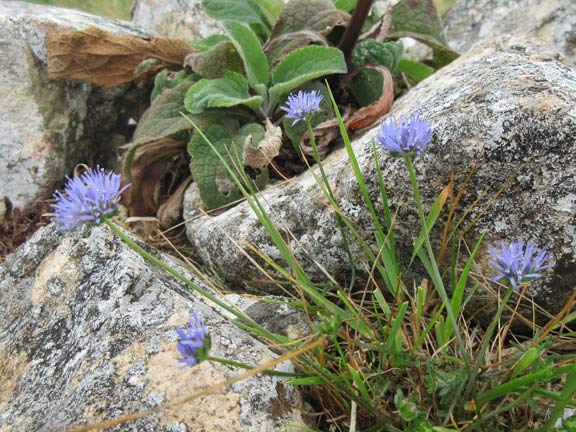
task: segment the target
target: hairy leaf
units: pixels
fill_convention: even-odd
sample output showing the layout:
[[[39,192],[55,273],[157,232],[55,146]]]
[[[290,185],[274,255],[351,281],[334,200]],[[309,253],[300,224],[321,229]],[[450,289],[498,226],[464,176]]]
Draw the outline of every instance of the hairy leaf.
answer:
[[[189,88],[185,98],[185,106],[188,111],[194,114],[198,114],[203,112],[209,108],[222,108],[243,105],[253,109],[258,108],[262,102],[261,96],[251,96],[249,92],[247,80],[241,75],[231,72],[226,72],[223,78],[213,79],[203,79]]]
[[[417,82],[421,81],[434,73],[434,69],[420,62],[413,61],[405,59],[401,59],[398,64],[396,71],[400,73],[404,73]]]
[[[308,46],[294,51],[284,57],[272,71],[272,86],[269,91],[270,100],[273,105],[279,101],[281,96],[286,95],[291,91],[308,81],[327,75],[341,73],[345,73],[347,69],[343,54],[339,49],[320,46]]]
[[[190,129],[190,124],[180,113],[185,111],[184,102],[184,98],[188,90],[194,83],[190,81],[184,81],[177,85],[171,89],[167,89],[158,96],[141,118],[135,131],[132,143],[138,145],[168,137],[184,130]]]
[[[163,68],[180,67],[186,55],[194,50],[184,40],[168,38],[159,38],[146,39],[133,36],[118,36],[100,29],[91,28],[83,30],[66,32],[49,33],[47,42],[48,60],[48,74],[51,79],[73,79],[108,87],[114,87],[134,80]],[[135,69],[144,59],[157,59],[160,63],[155,67],[146,69],[143,73],[136,74]]]
[[[163,93],[165,89],[169,89],[173,88],[179,84],[183,82],[190,82],[190,85],[194,81],[196,77],[192,74],[188,73],[188,71],[184,70],[175,72],[165,69],[158,73],[155,77],[155,84],[151,94],[150,100],[152,104],[156,97]],[[181,105],[183,106],[183,102]]]
[[[207,15],[217,20],[232,20],[252,24],[261,24],[265,26],[269,26],[270,22],[256,0],[203,0],[202,5]]]
[[[240,57],[233,44],[229,41],[223,41],[203,51],[191,53],[185,59],[184,66],[188,66],[197,74],[204,78],[217,78],[222,77],[227,70],[239,73],[244,73],[244,68]]]
[[[411,37],[431,47],[434,51],[434,56],[435,64],[440,67],[448,63],[459,56],[458,54],[451,50],[448,46],[445,38],[441,19],[435,6],[433,0],[401,0],[392,8],[391,17],[391,24],[387,37]]]
[[[191,157],[190,167],[194,181],[198,184],[201,197],[208,209],[212,209],[220,207],[242,198],[242,195],[220,159],[203,137],[196,133],[188,143],[188,151]],[[261,125],[255,124],[248,124],[238,130],[233,131],[221,125],[213,124],[201,128],[202,132],[210,141],[228,165],[233,167],[240,164],[243,150],[247,137],[251,136],[253,141],[260,142],[264,137],[264,131]],[[268,180],[268,173],[265,168],[256,178],[255,182],[258,187],[264,187]]]
[[[226,35],[219,34],[215,34],[199,40],[195,40],[190,42],[189,43],[191,47],[200,51],[204,51],[220,43],[226,41],[230,41]]]
[[[271,64],[275,64],[288,53],[309,44],[312,39],[299,32],[315,33],[322,38],[331,32],[336,25],[347,25],[351,15],[337,9],[330,0],[290,0],[278,18],[265,48],[266,54]],[[290,37],[283,37],[290,34]]]
[[[225,21],[224,27],[242,60],[248,81],[249,85],[254,89],[262,88],[265,89],[269,79],[269,68],[267,60],[257,36],[250,28],[240,23],[232,21]]]
[[[362,66],[370,64],[379,65],[383,66],[393,73],[397,66],[400,58],[403,52],[403,45],[401,41],[384,43],[371,39],[358,42],[352,53],[350,61],[353,71]],[[363,107],[367,106],[379,100],[382,96],[382,91],[384,82],[382,73],[376,70],[366,69],[357,74],[352,80],[350,88],[353,95],[359,105]]]

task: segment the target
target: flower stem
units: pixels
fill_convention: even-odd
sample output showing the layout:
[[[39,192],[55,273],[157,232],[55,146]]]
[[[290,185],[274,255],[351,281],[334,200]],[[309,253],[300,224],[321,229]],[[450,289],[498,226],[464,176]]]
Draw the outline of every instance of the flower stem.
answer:
[[[406,162],[413,190],[418,212],[422,226],[425,231],[425,243],[430,263],[433,271],[434,285],[446,310],[448,316],[453,328],[469,377],[471,373],[471,369],[463,340],[461,335],[445,288],[439,271],[433,250],[431,245],[421,198],[415,172],[412,161],[412,155],[406,155],[403,157]]]
[[[264,333],[272,339],[277,340],[272,333],[268,332],[252,319],[219,299],[208,291],[199,286],[174,269],[170,267],[164,262],[153,255],[140,246],[133,240],[123,232],[113,222],[106,218],[103,222],[128,246],[148,261],[163,269],[168,273],[194,290],[204,297],[233,315],[241,321],[255,328]]]
[[[226,365],[236,367],[248,370],[254,369],[254,367],[247,365],[243,363],[216,357],[209,356],[205,359],[209,361],[214,361]],[[257,372],[267,375],[275,376],[290,377],[294,378],[299,377],[303,377],[303,375],[298,373],[286,372],[271,370],[268,369],[263,371]]]

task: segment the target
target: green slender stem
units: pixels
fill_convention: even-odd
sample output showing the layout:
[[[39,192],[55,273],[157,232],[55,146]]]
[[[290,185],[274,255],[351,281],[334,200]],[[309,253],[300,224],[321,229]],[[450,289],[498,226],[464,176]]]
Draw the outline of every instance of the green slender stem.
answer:
[[[216,357],[209,356],[205,359],[209,361],[214,361],[226,365],[236,367],[248,370],[253,369],[255,367],[247,365],[243,363]],[[278,371],[270,370],[265,370],[260,372],[258,372],[266,375],[286,377],[297,378],[301,378],[305,376],[301,374],[295,373]]]
[[[313,150],[313,154],[316,162],[319,167],[320,173],[326,188],[327,195],[332,205],[337,209],[337,206],[332,189],[329,182],[319,155],[310,119],[310,115],[306,115],[306,123],[310,141]],[[345,227],[341,216],[336,212],[337,223],[343,240],[345,250],[350,264],[351,274],[350,289],[354,286],[356,266],[350,249],[349,241],[344,229]]]
[[[452,324],[465,361],[468,359],[464,347],[463,340],[458,329],[457,322],[453,312],[438,268],[429,238],[428,232],[426,232],[425,239],[426,247],[437,284],[435,284],[442,301],[446,309],[448,317],[451,323]],[[408,169],[420,220],[425,231],[426,231],[426,220],[418,185],[411,157],[410,155],[404,157]]]
[[[426,226],[426,221],[421,198],[411,155],[406,155],[404,158],[406,162],[414,194],[420,220],[425,233],[425,241],[426,247],[433,273],[435,281],[434,285],[446,310],[448,318],[453,326],[454,332],[458,342],[458,346],[462,356],[462,360],[464,361],[468,377],[468,388],[464,391],[466,392],[474,382],[472,369],[469,361],[464,342],[461,335],[445,288],[439,271],[433,250],[430,241]],[[454,404],[458,398],[457,394],[453,399],[454,402],[449,410],[452,411]],[[464,390],[464,386],[457,392],[459,393]]]
[[[257,329],[265,334],[273,340],[277,340],[274,334],[268,332],[248,316],[238,311],[229,305],[222,301],[206,290],[202,288],[168,265],[150,253],[140,246],[133,240],[123,232],[113,222],[108,219],[104,219],[104,223],[128,246],[144,258],[153,264],[161,268],[215,304],[221,307],[236,317],[243,322]]]

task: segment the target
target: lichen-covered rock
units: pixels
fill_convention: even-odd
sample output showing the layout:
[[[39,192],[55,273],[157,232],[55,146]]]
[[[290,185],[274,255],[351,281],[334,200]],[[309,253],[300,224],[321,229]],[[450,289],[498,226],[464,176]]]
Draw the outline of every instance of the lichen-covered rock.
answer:
[[[204,38],[211,35],[223,32],[218,22],[206,15],[203,9],[201,0],[134,0],[132,7],[131,17],[134,24],[148,31],[164,36],[182,38],[188,40],[195,40]]]
[[[64,234],[56,231],[53,224],[39,231],[0,266],[0,431],[57,431],[149,409],[187,396],[241,374],[244,370],[206,361],[192,368],[179,369],[176,328],[185,327],[192,311],[196,311],[203,317],[212,337],[211,355],[252,365],[259,365],[275,357],[265,346],[232,324],[194,294],[125,246],[107,227],[83,228]],[[286,422],[301,423],[298,392],[278,378],[263,375],[251,377],[223,390],[182,405],[106,430],[127,431],[284,431]],[[291,363],[281,363],[278,370],[290,371]]]
[[[549,0],[545,1],[535,0],[458,0],[445,16],[445,34],[450,47],[458,52],[464,52],[497,36],[509,35],[524,36],[541,39],[551,44],[566,57],[566,63],[576,67],[576,2],[572,0]]]
[[[0,6],[0,99],[0,173],[0,199],[7,197],[13,206],[26,210],[30,209],[37,200],[44,199],[52,194],[55,186],[78,163],[103,163],[114,154],[115,149],[109,148],[112,133],[125,130],[128,118],[135,115],[132,109],[144,101],[145,93],[135,90],[134,86],[105,90],[87,84],[48,80],[47,74],[47,55],[45,45],[47,32],[74,30],[96,27],[117,34],[146,35],[130,23],[107,19],[72,10],[32,4],[18,1],[1,1]]]
[[[458,225],[454,239],[464,239],[470,249],[486,229],[486,244],[514,237],[534,241],[555,255],[557,264],[547,277],[534,283],[530,292],[537,303],[552,313],[561,309],[572,290],[576,276],[575,250],[576,174],[576,71],[555,60],[557,55],[541,42],[520,38],[507,37],[493,40],[469,52],[414,88],[394,105],[392,113],[403,115],[418,113],[432,123],[434,138],[426,151],[415,159],[415,166],[425,204],[428,209],[437,195],[454,179],[454,196],[464,186],[452,220],[452,226]],[[259,197],[280,231],[290,240],[291,249],[309,275],[322,280],[324,270],[342,283],[349,278],[350,267],[333,211],[329,211],[310,171],[286,183],[267,188]],[[187,233],[198,254],[204,261],[238,286],[248,285],[261,276],[246,257],[247,250],[239,250],[245,240],[281,263],[281,256],[246,202],[216,216],[197,217],[187,225]],[[412,253],[412,239],[419,234],[419,224],[405,163],[401,160],[382,155],[380,161],[392,211],[395,215],[397,245],[405,263]],[[361,228],[368,242],[372,242],[373,225],[364,204],[346,152],[340,149],[329,156],[324,165],[342,212]],[[381,212],[381,202],[372,148],[376,127],[352,143],[372,198]],[[369,265],[358,245],[349,238],[358,276],[369,273]],[[442,236],[449,200],[431,237],[437,248]],[[484,248],[478,259],[480,268],[487,268]]]

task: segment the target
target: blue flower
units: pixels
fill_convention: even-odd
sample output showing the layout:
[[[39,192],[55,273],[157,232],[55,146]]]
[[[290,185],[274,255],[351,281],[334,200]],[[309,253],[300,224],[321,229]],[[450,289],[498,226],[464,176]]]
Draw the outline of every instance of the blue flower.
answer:
[[[551,268],[554,264],[551,260],[551,255],[544,251],[539,249],[533,242],[527,242],[521,241],[517,242],[513,239],[507,246],[502,240],[499,251],[490,246],[489,252],[495,259],[488,262],[501,273],[491,280],[496,281],[506,277],[510,282],[515,291],[520,283],[529,281],[543,276],[539,273],[543,270]]]
[[[431,140],[432,132],[431,125],[416,115],[408,117],[398,117],[392,116],[385,122],[381,123],[377,139],[382,146],[384,151],[394,154],[404,154],[413,153],[420,154]]]
[[[189,321],[189,327],[181,329],[179,328],[176,330],[180,339],[177,345],[178,350],[183,358],[177,360],[185,365],[182,366],[193,366],[201,362],[206,359],[211,346],[211,341],[207,328],[204,324],[201,316],[197,312],[193,312],[192,317]]]
[[[112,173],[107,174],[98,166],[96,169],[89,169],[82,174],[73,178],[66,176],[67,182],[63,193],[59,191],[55,192],[54,197],[57,203],[52,205],[55,212],[54,221],[59,225],[58,230],[67,230],[86,223],[100,223],[102,219],[111,215],[117,210],[117,205],[122,193],[130,184],[121,187],[121,175]]]
[[[292,126],[301,120],[305,120],[307,115],[310,115],[315,112],[320,111],[320,105],[319,105],[323,98],[319,91],[315,90],[310,92],[305,92],[299,91],[297,95],[290,94],[287,101],[288,105],[287,107],[279,107],[283,110],[287,112],[286,117],[295,119],[292,124]]]

